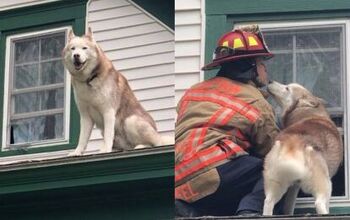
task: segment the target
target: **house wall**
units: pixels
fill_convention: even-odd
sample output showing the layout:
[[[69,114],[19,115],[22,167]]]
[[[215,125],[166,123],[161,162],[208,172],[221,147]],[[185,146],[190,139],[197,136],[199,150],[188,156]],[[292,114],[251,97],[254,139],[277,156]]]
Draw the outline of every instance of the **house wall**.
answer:
[[[175,0],[175,28],[176,30],[175,37],[175,99],[177,104],[186,89],[203,79],[203,74],[200,69],[203,65],[203,59],[201,54],[204,54],[202,45],[204,40],[202,36],[205,32],[204,27],[204,23],[205,19],[203,15],[204,5],[204,1],[198,0]]]
[[[144,108],[149,112],[156,122],[159,132],[163,135],[174,135],[175,102],[174,99],[174,32],[168,28],[155,18],[144,11],[134,3],[126,0],[92,0],[88,8],[88,25],[92,28],[96,41],[106,53],[107,57],[112,60],[114,65],[129,81],[131,87]],[[101,132],[94,128],[89,146],[97,146],[101,140]]]
[[[91,0],[89,3],[86,21],[88,26],[92,28],[94,36],[97,42],[105,52],[107,56],[113,63],[116,69],[120,71],[128,80],[130,85],[141,104],[151,115],[154,119],[161,135],[174,136],[175,108],[174,89],[175,85],[174,68],[174,31],[170,29],[160,21],[154,17],[130,0]],[[34,160],[46,159],[66,156],[70,150],[65,151],[3,157],[0,164],[5,164],[29,159]],[[6,0],[0,2],[0,11],[5,10],[50,2],[56,0]],[[90,141],[87,149],[90,153],[97,152],[102,143],[102,137],[100,131],[95,128],[92,133]]]
[[[8,10],[9,9],[22,7],[30,5],[40,4],[45,3],[56,1],[58,0],[3,0],[1,1],[0,2],[0,11]]]

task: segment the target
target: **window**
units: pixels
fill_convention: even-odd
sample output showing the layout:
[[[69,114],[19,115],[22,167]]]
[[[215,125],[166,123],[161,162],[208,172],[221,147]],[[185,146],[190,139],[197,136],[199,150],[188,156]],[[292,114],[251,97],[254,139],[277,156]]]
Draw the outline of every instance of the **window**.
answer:
[[[267,62],[268,70],[269,68],[271,78],[277,81],[285,83],[296,82],[303,85],[317,96],[323,98],[326,102],[326,106],[333,117],[337,119],[336,122],[339,128],[343,129],[342,120],[344,105],[343,91],[342,93],[345,66],[344,63],[344,26],[324,26],[319,26],[300,28],[291,28],[276,30],[265,30],[265,40],[276,57]]]
[[[344,162],[332,180],[333,184],[332,200],[345,200],[349,197],[348,180],[347,158],[348,150],[346,149],[347,143],[347,129],[346,117],[348,109],[346,105],[346,55],[347,51],[346,36],[348,25],[347,21],[327,21],[322,22],[306,22],[263,24],[261,26],[267,44],[269,48],[276,56],[266,62],[269,75],[272,79],[286,84],[296,82],[303,85],[315,95],[325,100],[327,109],[343,137],[345,151]],[[302,198],[299,203],[304,204],[310,203],[310,198]],[[298,197],[309,197],[301,193]],[[271,100],[270,100],[275,107],[277,105]]]
[[[68,140],[70,91],[69,75],[65,71],[61,58],[61,53],[66,43],[66,38],[67,28],[59,28],[33,33],[29,33],[18,35],[8,36],[7,41],[7,55],[5,71],[7,71],[5,75],[5,97],[4,114],[3,137],[3,148],[6,150],[35,146],[66,142]]]

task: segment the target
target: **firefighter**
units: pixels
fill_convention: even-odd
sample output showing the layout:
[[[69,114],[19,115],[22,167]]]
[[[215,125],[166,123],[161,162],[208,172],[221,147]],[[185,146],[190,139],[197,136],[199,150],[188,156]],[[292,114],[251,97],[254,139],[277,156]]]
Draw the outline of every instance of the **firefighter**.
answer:
[[[177,215],[189,217],[208,215],[261,215],[263,206],[264,198],[262,170],[263,166],[263,158],[271,148],[275,137],[279,130],[275,122],[275,116],[272,108],[259,89],[268,83],[268,79],[264,61],[274,55],[269,50],[257,25],[253,25],[237,29],[223,35],[219,40],[213,56],[213,61],[202,68],[206,70],[220,67],[216,77],[197,84],[188,89],[178,104],[177,108],[178,116],[176,124],[175,167],[175,206]]]

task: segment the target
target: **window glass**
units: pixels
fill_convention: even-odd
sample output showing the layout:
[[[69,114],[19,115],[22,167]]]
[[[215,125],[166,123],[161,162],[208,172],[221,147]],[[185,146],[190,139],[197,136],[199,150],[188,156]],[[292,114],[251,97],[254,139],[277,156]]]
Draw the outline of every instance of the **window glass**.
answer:
[[[306,28],[278,30],[264,30],[265,39],[269,47],[276,56],[272,59],[267,61],[267,65],[270,77],[274,80],[284,83],[296,82],[303,85],[315,95],[322,98],[326,101],[326,106],[332,110],[339,110],[343,107],[341,87],[342,89],[342,78],[344,69],[343,57],[344,59],[343,42],[343,27],[318,27],[316,28]]]
[[[61,58],[61,53],[65,44],[65,31],[53,34],[46,34],[39,36],[28,37],[24,39],[13,40],[12,43],[13,52],[11,64],[11,73],[12,85],[10,88],[10,111],[9,120],[10,126],[8,134],[8,143],[13,144],[35,144],[44,141],[60,139],[64,138],[65,83],[65,73]]]

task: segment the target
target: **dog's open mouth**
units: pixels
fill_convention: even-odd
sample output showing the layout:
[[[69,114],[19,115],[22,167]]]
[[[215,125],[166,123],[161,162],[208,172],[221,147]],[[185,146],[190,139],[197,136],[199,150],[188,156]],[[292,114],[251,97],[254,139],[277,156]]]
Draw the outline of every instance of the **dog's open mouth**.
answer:
[[[85,62],[81,62],[80,60],[74,60],[74,65],[76,70],[79,70],[84,66]]]

